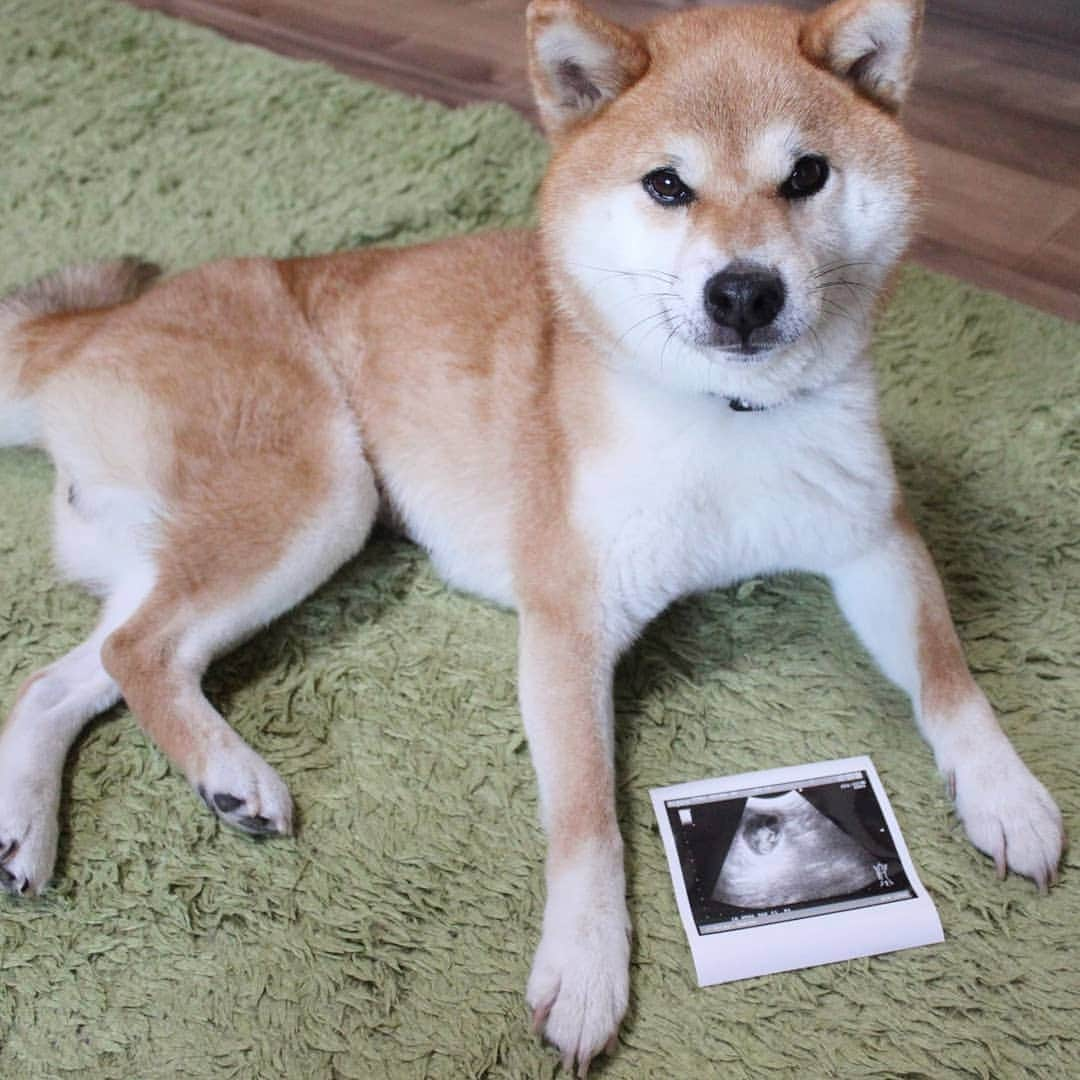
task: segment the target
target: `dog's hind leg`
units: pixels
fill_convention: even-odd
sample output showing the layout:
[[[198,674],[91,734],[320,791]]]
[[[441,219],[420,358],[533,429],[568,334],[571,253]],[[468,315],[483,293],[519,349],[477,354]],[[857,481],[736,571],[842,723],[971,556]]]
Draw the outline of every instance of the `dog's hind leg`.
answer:
[[[40,894],[52,873],[57,843],[57,815],[65,757],[78,734],[89,720],[118,703],[120,691],[101,663],[101,649],[105,639],[135,612],[153,587],[154,565],[144,539],[157,514],[153,498],[135,489],[89,483],[76,485],[63,467],[58,467],[53,503],[55,554],[65,576],[83,583],[106,598],[97,627],[84,643],[31,677],[22,688],[0,736],[0,888],[18,894]]]
[[[328,424],[323,457],[318,463],[300,457],[261,462],[261,473],[241,458],[225,462],[185,503],[173,509],[161,535],[154,588],[134,616],[108,638],[102,652],[106,668],[114,677],[139,724],[222,821],[254,835],[289,834],[292,829],[292,801],[281,778],[226,722],[202,693],[201,680],[210,661],[300,602],[360,549],[374,521],[379,501],[373,474],[351,430],[351,421],[339,415]]]
[[[152,581],[145,568],[136,566],[108,597],[99,624],[88,640],[59,660],[33,675],[22,688],[0,736],[0,888],[16,894],[40,894],[52,872],[56,854],[58,822],[57,818],[64,763],[73,741],[89,720],[118,703],[120,691],[101,663],[102,642],[136,609],[148,592]]]

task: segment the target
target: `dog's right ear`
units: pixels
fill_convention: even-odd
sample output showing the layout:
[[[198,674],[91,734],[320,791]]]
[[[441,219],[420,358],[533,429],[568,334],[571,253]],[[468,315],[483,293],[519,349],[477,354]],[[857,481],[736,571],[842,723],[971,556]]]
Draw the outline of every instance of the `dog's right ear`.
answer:
[[[595,15],[576,0],[531,0],[527,12],[529,68],[534,94],[544,128],[552,136],[558,136],[598,111],[641,77],[649,66],[649,55],[640,37],[635,33]]]

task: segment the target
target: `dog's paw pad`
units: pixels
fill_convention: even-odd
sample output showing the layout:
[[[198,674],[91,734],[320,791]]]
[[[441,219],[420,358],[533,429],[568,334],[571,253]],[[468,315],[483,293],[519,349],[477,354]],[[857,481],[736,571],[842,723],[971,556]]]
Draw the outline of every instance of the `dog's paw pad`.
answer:
[[[212,808],[220,819],[229,826],[253,836],[287,835],[291,833],[291,810],[271,817],[265,815],[246,812],[248,805],[245,801],[226,793],[219,793],[209,801]]]
[[[0,777],[0,892],[22,897],[39,895],[50,880],[55,862],[58,832],[55,807],[50,796],[48,783],[38,778],[11,780],[7,777]]]
[[[10,874],[6,869],[0,867],[0,891],[4,891],[13,896],[24,896],[29,893],[31,885],[29,879]]]
[[[271,820],[261,815],[249,815],[236,819],[235,823],[237,827],[254,836],[269,835],[277,835],[280,830]]]
[[[217,754],[208,770],[209,775],[195,786],[202,800],[224,823],[246,834],[259,837],[290,834],[292,830],[292,803],[286,786],[274,770],[245,745],[226,754]]]
[[[48,836],[36,837],[33,828],[23,840],[0,838],[0,891],[19,897],[39,895],[51,875],[54,858],[55,840],[51,844]]]
[[[31,884],[28,878],[16,870],[8,868],[9,860],[13,860],[19,849],[19,843],[16,839],[6,842],[0,840],[0,890],[16,896],[24,895],[29,891]]]
[[[230,794],[224,793],[218,793],[213,796],[213,804],[216,810],[224,814],[229,814],[244,805],[244,800]]]
[[[279,835],[289,830],[282,828],[280,824],[263,814],[246,814],[241,811],[247,806],[245,800],[228,793],[217,793],[211,797],[207,795],[204,788],[200,787],[199,792],[201,798],[223,821],[239,830],[254,836],[266,836]]]

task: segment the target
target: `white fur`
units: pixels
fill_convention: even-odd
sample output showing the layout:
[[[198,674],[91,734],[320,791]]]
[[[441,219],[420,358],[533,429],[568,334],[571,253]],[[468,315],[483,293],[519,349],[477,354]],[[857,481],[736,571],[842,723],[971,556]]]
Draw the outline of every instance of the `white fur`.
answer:
[[[109,595],[127,580],[135,567],[143,570],[149,565],[159,519],[159,506],[152,495],[144,491],[110,485],[84,483],[71,478],[69,473],[58,471],[53,497],[54,557],[63,577],[80,583],[99,595]]]
[[[20,304],[4,306],[0,301],[0,447],[26,445],[31,445],[39,441],[41,430],[40,419],[36,405],[32,399],[24,395],[17,382],[22,362],[7,338],[26,314]]]
[[[13,398],[5,399],[3,389],[0,387],[0,447],[11,446],[33,445],[39,440],[41,431],[38,412],[32,400],[27,398]]]
[[[590,539],[604,573],[603,595],[616,639],[622,642],[679,596],[762,573],[796,569],[819,572],[868,548],[880,533],[896,493],[888,453],[877,428],[872,376],[864,364],[828,390],[772,411],[744,413],[732,411],[726,399],[663,390],[636,372],[613,372],[608,381],[619,440],[590,458],[575,480],[575,517]]]
[[[629,986],[630,922],[626,907],[622,847],[596,844],[581,851],[577,859],[549,878],[541,939],[534,958],[525,998],[534,1015],[534,1026],[543,1026],[546,1036],[562,1051],[567,1068],[576,1060],[584,1066],[607,1046],[628,1004]]]
[[[1008,869],[1035,879],[1045,888],[1048,881],[1054,879],[1064,842],[1064,829],[1061,813],[1045,786],[1032,774],[1001,730],[991,708],[981,692],[957,715],[936,718],[932,725],[924,715],[921,726],[933,748],[939,769],[947,778],[954,794],[957,813],[973,845],[994,859],[1000,876],[1004,877]]]
[[[403,462],[399,456],[383,478],[392,502],[410,538],[428,551],[440,576],[452,586],[507,607],[514,605],[513,573],[510,552],[510,507],[483,499],[479,479],[475,487],[477,498],[468,502],[442,485],[426,471],[422,462]]]

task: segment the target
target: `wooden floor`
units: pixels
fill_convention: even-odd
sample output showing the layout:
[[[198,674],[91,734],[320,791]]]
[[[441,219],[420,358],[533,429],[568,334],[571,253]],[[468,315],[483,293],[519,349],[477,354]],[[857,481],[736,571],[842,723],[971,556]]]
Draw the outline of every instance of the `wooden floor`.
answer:
[[[916,137],[927,180],[928,202],[913,256],[923,264],[1080,322],[1080,0],[931,0],[919,76],[905,119]],[[142,7],[161,10],[290,56],[320,59],[351,75],[454,104],[485,100],[502,100],[532,115],[525,65],[521,0],[128,0]],[[632,25],[687,3],[681,0],[592,0],[596,10]],[[814,8],[815,0],[787,0],[794,7]]]

